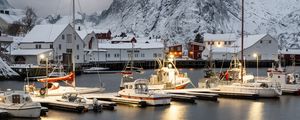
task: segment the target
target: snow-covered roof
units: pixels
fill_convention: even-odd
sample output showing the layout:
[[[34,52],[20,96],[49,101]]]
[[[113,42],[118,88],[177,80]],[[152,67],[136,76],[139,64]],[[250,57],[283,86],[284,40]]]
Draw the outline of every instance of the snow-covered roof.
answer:
[[[132,43],[120,43],[116,44],[106,43],[99,43],[98,46],[100,49],[131,49],[132,47]],[[144,49],[159,48],[164,48],[163,44],[159,42],[151,42],[147,43],[134,43],[134,48]]]
[[[58,25],[54,24],[48,24],[46,25],[36,25],[24,38],[22,42],[54,42],[55,40],[63,31],[69,24],[62,24]]]
[[[22,16],[12,15],[2,14],[1,12],[0,17],[1,18],[6,22],[6,23],[11,24],[17,21],[19,21],[25,16],[20,15]]]
[[[280,51],[279,49],[279,53],[284,54],[293,54],[297,55],[295,54],[299,55],[300,53],[300,49],[284,49]]]
[[[268,34],[259,34],[257,35],[248,35],[244,37],[244,49],[245,49],[251,46],[260,40]],[[239,52],[241,48],[240,49],[241,43],[241,38],[240,38],[232,45],[235,46],[239,46],[238,49],[239,47]]]
[[[237,39],[235,34],[215,34],[205,33],[204,36],[204,41],[236,41],[236,39]]]
[[[241,47],[241,38],[240,38],[233,44],[231,45],[233,46],[227,47],[212,47],[212,52],[217,52],[224,53],[222,52],[235,53],[240,52],[241,50],[240,45]],[[249,35],[244,37],[244,49],[248,48],[249,47],[256,43],[268,34],[260,34],[258,35]],[[209,50],[210,48],[211,47],[206,48]]]
[[[37,55],[42,54],[47,52],[51,52],[53,50],[51,49],[19,49],[11,51],[11,55]]]

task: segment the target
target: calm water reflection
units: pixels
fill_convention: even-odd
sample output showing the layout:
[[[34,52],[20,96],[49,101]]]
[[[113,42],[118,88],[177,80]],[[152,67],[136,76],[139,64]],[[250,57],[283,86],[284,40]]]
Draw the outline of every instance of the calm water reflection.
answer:
[[[91,120],[95,119],[108,120],[135,120],[139,119],[144,120],[195,120],[203,119],[212,120],[270,120],[292,120],[300,118],[300,114],[297,113],[300,111],[300,96],[281,96],[280,99],[270,99],[250,100],[230,99],[220,98],[218,102],[204,101],[199,101],[195,104],[175,102],[172,102],[170,106],[154,107],[141,108],[130,106],[118,105],[115,111],[104,111],[101,113],[96,113],[90,112],[81,114],[63,111],[55,110],[50,110],[48,116],[40,118],[43,120]],[[108,92],[114,91],[118,91],[121,76],[118,74],[105,74],[101,75],[93,74],[88,75],[82,75],[77,77],[77,85],[80,86],[92,86],[90,87],[101,86],[99,81],[103,81]],[[203,69],[182,69],[182,71],[187,72],[189,76],[192,80],[195,85],[197,85],[198,80],[203,77]],[[8,88],[18,89],[22,89],[24,82],[20,81],[0,81],[0,87],[3,91]],[[138,78],[148,78],[153,72],[153,70],[148,70],[142,75],[137,75]],[[260,68],[259,71],[262,71],[258,74],[261,76],[267,75],[265,74],[266,68]],[[251,67],[248,71],[255,74],[257,69]]]

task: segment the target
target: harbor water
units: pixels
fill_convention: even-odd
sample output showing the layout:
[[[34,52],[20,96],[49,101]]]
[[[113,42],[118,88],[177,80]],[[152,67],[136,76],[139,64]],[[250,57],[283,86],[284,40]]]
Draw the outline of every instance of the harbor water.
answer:
[[[42,117],[39,119],[46,120],[120,120],[198,120],[202,119],[209,120],[284,120],[292,120],[300,118],[300,114],[297,113],[300,111],[300,96],[282,96],[278,99],[265,99],[251,100],[243,99],[221,98],[216,102],[199,100],[195,103],[172,102],[170,106],[149,107],[143,108],[136,107],[134,106],[118,105],[114,111],[105,110],[100,113],[89,112],[85,113],[76,113],[50,109],[46,117]],[[107,92],[113,92],[118,91],[120,82],[121,74],[84,74],[76,77],[77,86],[81,86],[96,87],[104,84]],[[12,89],[22,89],[26,81],[0,80],[0,86],[1,90]],[[203,69],[179,69],[188,73],[188,75],[196,86],[199,79],[204,77]],[[135,78],[147,78],[155,71],[151,70],[146,70],[144,74],[137,74]],[[266,76],[266,72],[267,68],[259,68],[258,70],[259,76]],[[256,75],[257,69],[255,68],[247,68],[248,72]],[[24,118],[14,118],[14,120],[20,120]],[[296,70],[300,70],[298,66]],[[220,69],[216,69],[217,73]],[[193,87],[191,84],[189,87]]]

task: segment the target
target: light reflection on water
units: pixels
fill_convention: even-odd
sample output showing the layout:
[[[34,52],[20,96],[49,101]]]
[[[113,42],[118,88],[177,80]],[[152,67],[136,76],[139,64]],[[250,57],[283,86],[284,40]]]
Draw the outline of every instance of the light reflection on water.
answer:
[[[248,116],[249,114],[248,119],[249,120],[263,120],[262,116],[263,116],[264,103],[260,102],[253,102],[250,106]]]
[[[187,106],[182,104],[173,102],[171,106],[163,111],[161,116],[161,120],[184,120],[187,111],[186,110]]]

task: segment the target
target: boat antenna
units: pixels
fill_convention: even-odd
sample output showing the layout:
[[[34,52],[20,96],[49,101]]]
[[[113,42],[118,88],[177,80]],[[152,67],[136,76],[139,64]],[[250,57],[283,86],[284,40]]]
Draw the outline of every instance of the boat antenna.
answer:
[[[74,76],[76,72],[75,69],[75,65],[76,65],[75,61],[76,63],[75,56],[75,48],[74,50],[75,46],[76,39],[75,28],[75,0],[73,0],[72,3],[72,9],[73,7],[72,13],[73,11],[72,16],[72,24],[73,32],[72,30],[73,35],[71,36],[73,36],[73,40],[72,45],[73,46],[72,49],[72,56],[71,54],[72,60],[72,71],[74,72]],[[72,84],[74,88],[76,85],[75,77],[73,77],[73,81]]]
[[[244,0],[242,0],[242,13],[241,28],[241,63],[243,63],[244,59],[243,51],[244,47]],[[244,70],[243,72],[244,67],[243,69],[243,64],[241,64],[241,81],[243,81],[243,74]]]

